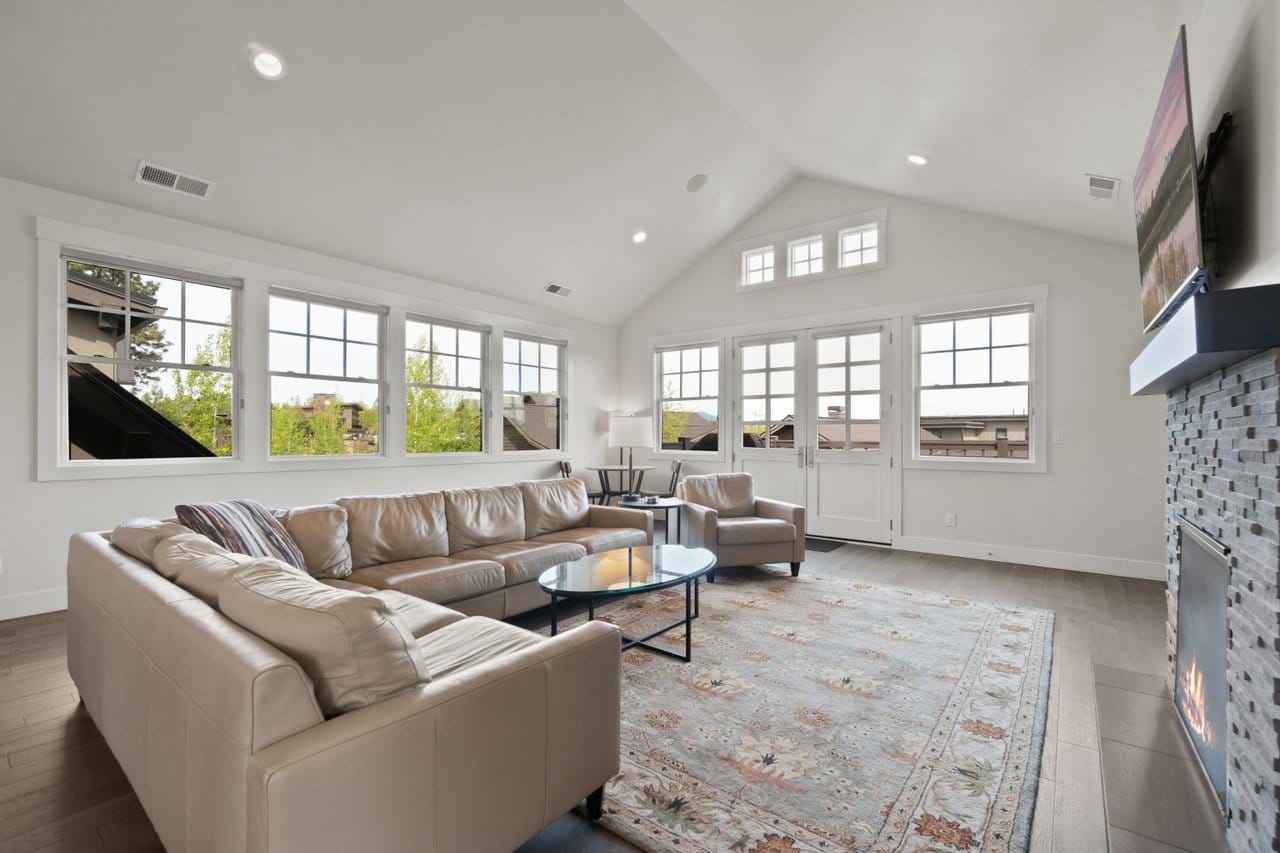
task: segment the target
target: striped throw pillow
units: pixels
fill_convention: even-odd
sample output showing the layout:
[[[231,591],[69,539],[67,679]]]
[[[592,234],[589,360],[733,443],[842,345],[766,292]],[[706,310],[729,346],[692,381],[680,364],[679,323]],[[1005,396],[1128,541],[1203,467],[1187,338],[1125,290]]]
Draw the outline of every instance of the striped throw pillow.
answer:
[[[305,572],[306,568],[304,554],[278,519],[258,501],[239,499],[175,507],[176,516],[183,525],[203,535],[229,551],[254,557],[270,557],[275,558]]]

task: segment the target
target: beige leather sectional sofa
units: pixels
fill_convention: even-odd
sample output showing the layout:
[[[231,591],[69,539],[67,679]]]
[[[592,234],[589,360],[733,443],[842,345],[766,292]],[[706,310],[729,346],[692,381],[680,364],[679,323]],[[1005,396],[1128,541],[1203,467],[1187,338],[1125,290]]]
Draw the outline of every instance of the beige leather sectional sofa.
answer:
[[[307,573],[273,559],[231,554],[175,523],[159,522],[72,537],[69,554],[68,665],[82,700],[119,761],[167,849],[174,851],[496,851],[513,849],[585,798],[598,809],[601,788],[619,769],[620,636],[615,626],[593,621],[549,639],[493,618],[536,606],[536,573],[547,564],[618,543],[649,543],[653,535],[648,513],[583,505],[574,486],[546,482],[493,489],[351,499],[278,513],[306,557]]]

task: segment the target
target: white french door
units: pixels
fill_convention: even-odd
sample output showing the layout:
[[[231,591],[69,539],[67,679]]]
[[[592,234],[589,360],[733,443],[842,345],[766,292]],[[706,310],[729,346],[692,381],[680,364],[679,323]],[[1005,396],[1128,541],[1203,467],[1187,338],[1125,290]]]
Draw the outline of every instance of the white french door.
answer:
[[[894,408],[891,387],[891,327],[887,321],[848,326],[738,339],[734,347],[734,366],[737,382],[734,469],[753,473],[759,495],[806,505],[809,534],[884,543],[892,541]]]

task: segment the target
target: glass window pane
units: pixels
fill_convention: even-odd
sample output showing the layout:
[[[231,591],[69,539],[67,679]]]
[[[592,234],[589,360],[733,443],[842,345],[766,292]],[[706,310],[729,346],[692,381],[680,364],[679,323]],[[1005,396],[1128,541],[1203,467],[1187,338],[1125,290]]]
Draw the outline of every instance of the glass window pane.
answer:
[[[482,450],[483,420],[481,394],[472,392],[449,391],[429,388],[408,388],[406,400],[406,451],[411,453],[478,452]]]
[[[970,351],[959,351],[955,352],[956,376],[956,384],[960,385],[969,384],[984,384],[990,381],[989,349]]]
[[[992,326],[992,344],[997,346],[1001,345],[1022,344],[1029,342],[1029,329],[1030,313],[1019,313],[1018,314],[998,315],[991,318]]]
[[[230,327],[188,322],[185,326],[185,363],[229,367],[231,363],[231,331]]]
[[[979,317],[955,321],[956,348],[960,349],[989,346],[990,317]]]
[[[148,276],[139,276],[135,274],[131,278],[130,291],[132,299],[149,307],[153,306],[156,311],[174,319],[182,318],[182,283],[179,281]]]
[[[187,283],[186,288],[186,319],[225,324],[231,323],[231,313],[232,291],[228,288],[192,283]]]
[[[718,371],[705,371],[702,375],[702,388],[701,393],[707,397],[715,397],[719,395],[718,386]]]
[[[827,419],[842,420],[846,418],[846,395],[836,395],[818,396],[816,414],[819,419]]]
[[[862,365],[860,366],[852,366],[848,369],[850,373],[849,386],[852,391],[861,391],[880,390],[880,365]]]
[[[769,345],[770,367],[790,367],[794,365],[795,361],[795,341],[774,343]]]
[[[853,362],[864,361],[880,361],[880,332],[849,336],[849,361]]]
[[[374,313],[351,310],[347,310],[347,340],[377,344],[378,340],[378,315]]]
[[[540,392],[543,394],[558,394],[559,390],[558,381],[558,370],[543,368],[540,372]]]
[[[407,351],[405,365],[405,378],[408,383],[427,383],[431,381],[430,355],[426,353],[417,351]]]
[[[277,296],[270,296],[269,301],[269,325],[271,330],[303,333],[307,332],[307,303]]]
[[[81,310],[73,306],[68,306],[66,322],[66,350],[78,355],[95,355],[105,357],[116,357],[124,354],[119,351],[125,336],[126,317],[122,314],[112,314],[95,310]],[[139,320],[135,317],[135,328]]]
[[[343,375],[343,344],[338,341],[310,338],[310,373],[337,376]]]
[[[344,309],[328,305],[310,303],[310,334],[336,338],[342,338],[344,331]]]
[[[480,332],[462,329],[458,331],[458,352],[461,356],[478,359],[482,358],[483,350],[483,336]]]
[[[680,363],[681,355],[679,350],[670,350],[662,352],[662,372],[665,374],[678,373],[680,370]]]
[[[363,455],[378,453],[378,404],[376,383],[335,381],[287,377],[271,377],[270,453],[274,456],[319,455]]]
[[[763,369],[766,365],[766,349],[764,345],[743,346],[741,351],[742,361],[742,369],[747,370],[752,370]]]
[[[277,333],[272,332],[269,336],[269,367],[270,371],[302,373],[306,373],[306,337]]]
[[[457,360],[455,356],[434,354],[431,359],[434,367],[430,384],[452,386],[457,384]]]
[[[948,350],[953,347],[953,331],[954,323],[950,321],[927,323],[919,325],[920,352]]]
[[[747,270],[758,270],[762,268],[763,264],[763,256],[757,253],[752,253],[747,255]]]
[[[878,245],[878,228],[874,228],[862,233],[862,244],[864,248],[873,247]]]
[[[503,387],[504,391],[512,391],[517,392],[520,390],[518,368],[516,365],[504,363],[503,370]]]
[[[688,398],[701,397],[699,373],[685,373],[681,375],[681,391],[680,396]]]
[[[701,350],[698,348],[692,348],[681,351],[681,370],[685,372],[700,370],[700,356]]]
[[[992,363],[992,382],[1024,382],[1029,380],[1029,347],[1025,346],[997,348],[991,351]]]
[[[763,274],[758,271],[748,271],[746,279],[746,284],[751,285],[762,283],[764,280]]]
[[[815,274],[823,271],[823,258],[819,256],[813,258],[810,262],[810,267],[809,272]]]
[[[846,367],[820,367],[817,372],[817,389],[819,393],[842,392],[846,389]]]
[[[482,361],[477,358],[459,358],[457,384],[461,386],[475,388],[481,387]]]
[[[954,384],[953,367],[953,353],[949,352],[929,353],[920,355],[920,382],[921,386],[950,385]]]
[[[792,253],[792,257],[795,262],[801,262],[809,260],[809,244],[804,243],[793,246]]]
[[[503,342],[503,361],[511,363],[519,362],[520,340],[508,337],[504,337]]]
[[[541,366],[547,368],[558,369],[559,365],[559,346],[545,343],[540,345],[541,357]]]
[[[379,377],[378,366],[378,349],[376,345],[349,343],[347,347],[347,365],[346,376],[354,378],[364,378],[375,379]]]
[[[764,399],[751,399],[743,401],[743,421],[760,421],[765,419],[766,415],[766,405]]]
[[[536,341],[522,340],[520,344],[520,363],[526,365],[537,366],[539,363],[539,345]]]
[[[827,364],[843,362],[845,358],[845,337],[833,337],[831,338],[821,338],[816,341],[817,364]]]
[[[778,422],[790,418],[794,418],[795,412],[794,401],[794,397],[780,397],[778,398],[770,398],[769,403],[769,420],[773,422]]]
[[[850,396],[849,415],[851,419],[860,420],[878,420],[880,416],[880,394],[859,394]]]
[[[539,368],[522,365],[520,368],[520,388],[521,392],[536,393],[540,390],[540,373]]]
[[[457,354],[457,331],[455,328],[441,325],[432,325],[433,344],[436,352],[444,354]]]
[[[406,348],[424,351],[429,351],[431,343],[429,324],[407,319],[406,324]]]
[[[772,395],[791,395],[795,393],[794,370],[776,370],[770,371],[769,382],[769,393]]]
[[[925,389],[920,392],[920,413],[922,417],[967,416],[1026,415],[1028,390],[1026,385],[965,389]]]
[[[756,373],[747,373],[742,376],[744,396],[749,396],[764,395],[766,392],[766,382],[764,372],[758,372]]]
[[[180,363],[184,361],[181,346],[183,324],[177,320],[144,320],[134,317],[127,358],[143,361],[157,361]],[[112,350],[113,343],[118,341],[115,329],[118,318],[113,315],[94,315],[98,322],[94,326],[98,335],[98,352],[90,353],[115,357],[125,357],[124,353]]]
[[[864,250],[862,254],[862,259],[863,263],[868,264],[875,263],[878,259],[878,249],[873,247]]]
[[[504,397],[504,450],[529,450],[558,449],[560,443],[559,422],[559,398],[549,395],[539,395],[532,397],[521,395],[509,395]]]

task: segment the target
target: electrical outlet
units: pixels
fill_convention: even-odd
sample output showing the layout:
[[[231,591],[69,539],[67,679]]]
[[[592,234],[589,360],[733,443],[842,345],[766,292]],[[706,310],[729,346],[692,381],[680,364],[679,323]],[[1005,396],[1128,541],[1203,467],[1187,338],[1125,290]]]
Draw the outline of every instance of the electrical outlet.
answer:
[[[945,514],[945,523],[947,527],[956,527],[958,523],[957,514],[950,512]]]

